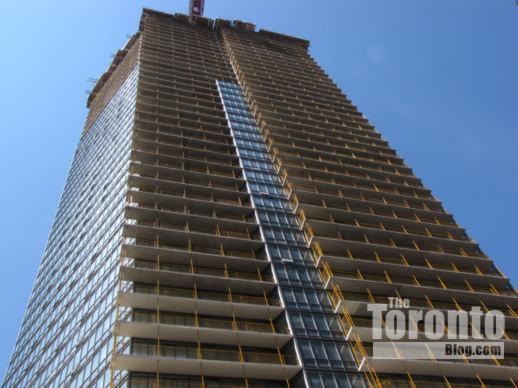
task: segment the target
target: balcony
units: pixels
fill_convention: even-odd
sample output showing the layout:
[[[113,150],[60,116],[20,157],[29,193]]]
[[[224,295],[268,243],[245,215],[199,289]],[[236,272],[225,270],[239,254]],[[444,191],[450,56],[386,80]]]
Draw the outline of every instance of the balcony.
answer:
[[[133,206],[129,205],[125,211],[125,216],[127,224],[135,226],[142,226],[163,229],[196,233],[202,233],[225,237],[229,237],[256,241],[261,239],[258,223],[252,222],[246,222],[210,216],[210,213],[205,215],[197,215],[189,213],[179,212],[172,213]]]
[[[331,169],[319,170],[307,163],[296,165],[283,163],[282,166],[285,174],[291,178],[295,177],[299,178],[345,186],[357,187],[362,189],[385,193],[402,195],[430,200],[434,199],[428,190],[418,186],[411,186],[407,184],[390,182],[385,181],[386,176],[379,176],[377,180],[373,173],[369,174],[350,171],[342,167],[340,171],[329,171]]]
[[[392,207],[409,210],[414,210],[418,212],[424,211],[429,212],[434,215],[442,216],[446,215],[441,205],[437,202],[433,203],[424,201],[413,197],[403,196],[366,190],[358,190],[353,187],[342,187],[330,184],[318,184],[318,181],[313,181],[290,177],[286,179],[289,181],[290,194],[294,194],[298,198],[307,198],[321,201],[333,201],[341,200],[344,202],[354,202],[364,205]],[[303,200],[306,204],[307,199]]]
[[[507,304],[513,308],[518,308],[518,299],[514,291],[509,291],[509,295],[491,293],[489,289],[484,292],[473,290],[461,290],[453,288],[444,288],[439,281],[422,281],[418,283],[406,278],[393,278],[394,282],[389,282],[386,276],[377,275],[372,275],[365,277],[357,273],[346,272],[336,273],[325,271],[324,276],[326,288],[331,289],[333,284],[338,285],[344,292],[362,292],[388,296],[399,295],[404,298],[414,298],[423,295],[434,301],[462,300],[464,303],[479,304],[481,301],[489,305],[500,306],[500,308],[505,308]]]
[[[284,150],[280,153],[278,149],[275,155],[282,163],[296,165],[309,164],[315,168],[324,170],[329,169],[338,173],[346,168],[352,173],[358,173],[364,176],[374,176],[384,180],[386,176],[392,181],[398,182],[402,184],[406,184],[410,182],[414,185],[422,185],[421,180],[412,174],[411,171],[406,171],[407,169],[379,165],[374,165],[369,162],[361,162],[352,157],[344,155],[323,155],[313,152],[306,152],[302,154],[299,152],[290,152],[290,150]]]
[[[174,158],[174,155],[181,155],[182,158],[200,161],[217,163],[239,168],[239,160],[237,156],[225,153],[216,152],[205,150],[204,151],[194,148],[172,145],[162,146],[164,145],[156,145],[154,142],[155,135],[150,135],[151,140],[143,139],[139,136],[134,137],[133,148],[134,153],[145,154],[150,159],[152,155],[156,158]]]
[[[367,170],[383,172],[406,177],[414,178],[412,174],[412,170],[406,166],[401,166],[389,165],[375,161],[361,160],[348,155],[341,155],[330,153],[325,153],[307,148],[300,152],[292,147],[288,146],[284,144],[276,143],[275,148],[280,156],[281,155],[283,159],[291,160],[306,159],[310,158],[317,161],[334,165],[337,164],[345,164],[349,166],[353,166]]]
[[[223,164],[187,159],[171,156],[170,157],[160,156],[160,157],[156,154],[141,152],[133,149],[132,156],[132,161],[137,164],[141,164],[145,166],[150,166],[193,171],[211,175],[220,176],[238,179],[242,179],[242,171],[239,166],[235,167]]]
[[[289,356],[279,352],[262,352],[175,345],[170,345],[139,343],[134,343],[117,353],[114,357],[114,365],[115,369],[133,372],[155,372],[188,375],[198,375],[237,378],[252,378],[274,380],[290,380],[303,368],[298,365],[294,356]]]
[[[165,104],[161,99],[153,102],[139,98],[137,102],[137,112],[151,117],[154,115],[168,119],[184,119],[190,122],[203,122],[203,132],[208,132],[216,139],[224,139],[230,135],[229,131],[224,127],[225,118],[221,109],[213,109],[209,110],[197,106],[193,104],[181,104],[183,105],[169,103]],[[207,84],[202,81],[190,79],[185,82],[190,85],[197,82],[200,87],[206,88]],[[143,67],[141,76],[146,79],[148,73]],[[162,82],[166,78],[162,68],[160,76]],[[172,79],[177,87],[178,75]],[[152,75],[156,76],[156,73]],[[191,131],[194,129],[188,129]]]
[[[363,226],[358,223],[351,225],[318,221],[316,220],[305,220],[304,227],[310,238],[314,237],[318,239],[319,237],[341,241],[350,241],[403,249],[412,251],[449,254],[467,257],[484,258],[486,257],[475,243],[467,241],[460,241],[394,231],[387,228],[383,229],[377,224],[379,228],[368,227],[364,224]]]
[[[245,185],[244,179],[235,178],[231,176],[221,175],[211,175],[210,172],[205,169],[198,169],[194,167],[190,167],[186,166],[181,168],[162,167],[153,165],[148,165],[132,161],[130,165],[130,174],[140,176],[173,182],[185,182],[202,186],[213,186],[233,190],[234,190]]]
[[[484,285],[490,282],[497,287],[505,288],[508,283],[508,278],[504,277],[489,260],[481,259],[455,261],[448,255],[430,257],[418,257],[395,253],[389,254],[385,253],[381,254],[379,249],[364,247],[349,247],[342,257],[319,254],[315,252],[317,265],[321,267],[324,262],[328,263],[331,267],[340,270],[348,270],[352,268],[364,268],[370,271],[392,271],[401,274],[408,274],[413,273],[422,274],[424,278],[429,277],[432,273],[444,279],[458,280],[459,278],[468,280],[474,284]],[[318,244],[313,245],[318,250]]]
[[[261,273],[258,268],[255,272],[244,272],[219,268],[196,267],[193,265],[186,265],[170,263],[160,263],[149,261],[130,259],[124,260],[120,275],[122,280],[143,283],[153,284],[157,282],[165,286],[188,287],[194,284],[203,289],[208,289],[216,291],[224,291],[230,288],[234,291],[240,293],[247,292],[258,295],[271,292],[276,286],[272,275]]]
[[[265,273],[266,269],[270,267],[270,263],[265,257],[261,258],[248,258],[223,255],[219,253],[211,253],[173,249],[159,248],[152,245],[151,246],[139,244],[135,240],[132,244],[129,240],[123,244],[123,251],[126,259],[132,258],[139,259],[151,262],[160,262],[164,264],[173,264],[192,265],[196,267],[211,267],[220,266],[231,270],[235,269],[244,272],[255,272],[259,269],[260,273]]]
[[[211,318],[192,314],[174,314],[163,312],[155,313],[135,311],[132,315],[128,316],[128,320],[121,320],[116,323],[118,335],[128,337],[150,339],[157,339],[174,341],[191,342],[195,343],[199,341],[204,344],[245,346],[274,349],[285,346],[292,338],[286,325],[251,321],[240,319]]]
[[[496,293],[507,289],[510,281],[504,277],[480,273],[475,273],[475,266],[472,272],[468,272],[461,270],[454,270],[455,267],[439,268],[434,261],[434,267],[415,264],[399,258],[399,262],[391,262],[389,258],[378,255],[378,260],[355,257],[340,258],[328,256],[323,256],[318,259],[317,266],[321,268],[326,264],[337,277],[342,273],[346,277],[350,277],[352,273],[361,273],[365,279],[376,279],[398,283],[408,283],[418,285],[457,289],[467,291],[474,291],[490,293]]]
[[[237,317],[260,320],[276,319],[284,310],[280,303],[275,291],[265,295],[252,295],[247,292],[243,293],[227,290],[223,292],[217,292],[196,288],[178,288],[137,284],[131,289],[119,293],[120,305],[139,309],[167,311],[192,314],[196,313],[200,314],[227,317]]]
[[[234,236],[228,236],[217,235],[217,228],[207,230],[203,227],[190,224],[186,227],[177,229],[163,229],[152,226],[130,224],[126,223],[124,227],[124,236],[128,238],[128,242],[135,242],[140,245],[192,251],[194,251],[249,258],[257,258],[263,256],[264,248],[264,242],[260,240],[251,238],[241,238]],[[261,238],[257,233],[252,237]]]
[[[189,150],[181,147],[177,147],[177,152],[159,153],[147,150],[145,146],[143,150],[135,142],[132,149],[131,160],[149,165],[153,165],[158,166],[174,168],[191,167],[198,169],[202,169],[212,174],[236,177],[242,176],[242,170],[235,156],[232,158],[226,155]]]
[[[162,199],[164,195],[168,198],[173,196],[188,199],[196,199],[209,202],[232,205],[251,208],[250,197],[244,185],[241,189],[234,187],[222,187],[212,184],[208,186],[191,183],[187,180],[180,182],[175,182],[163,180],[158,180],[153,177],[146,177],[135,175],[130,175],[129,179],[130,195],[136,192],[141,192],[152,193],[158,196],[158,199]]]
[[[421,214],[418,216],[416,212],[411,210],[402,211],[391,209],[373,207],[364,203],[363,205],[348,202],[335,204],[338,208],[333,206],[333,203],[329,201],[331,203],[326,202],[326,207],[309,204],[301,203],[297,209],[303,221],[307,219],[312,223],[313,220],[346,225],[392,231],[412,235],[417,235],[464,242],[473,243],[466,234],[465,230],[445,221],[441,221],[435,216]]]
[[[242,209],[231,206],[232,210],[226,208],[226,206],[210,202],[197,200],[178,198],[177,201],[165,201],[161,198],[157,198],[142,192],[131,193],[131,200],[126,210],[126,218],[131,219],[139,219],[140,216],[148,220],[150,219],[154,221],[161,219],[166,220],[172,218],[176,220],[188,217],[201,220],[209,219],[220,223],[230,225],[239,226],[243,228],[254,228],[256,221],[254,214],[246,209]],[[167,225],[172,223],[165,221]]]
[[[213,378],[209,378],[204,376],[199,376],[195,378],[188,376],[183,377],[179,376],[175,376],[159,375],[158,382],[160,387],[169,387],[200,388],[216,386],[217,387],[221,385],[221,379],[217,377]],[[121,377],[114,383],[114,387],[154,387],[157,382],[157,377],[156,373],[134,373],[130,376]],[[253,380],[235,379],[233,380],[227,380],[224,388],[265,388],[265,380]],[[268,381],[268,388],[290,388],[288,381]]]
[[[338,294],[336,288],[334,288],[330,296],[337,313],[346,311],[354,318],[371,317],[372,313],[367,310],[368,303],[389,304],[388,296],[384,296],[366,293],[351,292],[341,291]],[[411,308],[426,311],[426,310],[435,309],[441,310],[446,316],[449,311],[456,311],[460,308],[466,311],[470,311],[472,307],[480,307],[483,311],[487,311],[491,309],[500,309],[505,315],[505,328],[511,330],[518,331],[518,314],[507,305],[505,308],[489,305],[484,306],[477,303],[469,304],[465,303],[459,304],[455,304],[453,300],[449,302],[433,301],[433,307],[425,298],[411,297],[409,299]]]
[[[438,263],[439,266],[448,263],[452,263],[458,268],[472,268],[476,265],[482,273],[494,271],[494,266],[493,262],[485,257],[470,256],[457,253],[442,251],[421,250],[414,247],[398,246],[381,243],[383,241],[372,241],[360,236],[351,236],[355,239],[350,239],[348,235],[342,239],[334,237],[314,234],[310,238],[310,245],[314,249],[317,260],[325,257],[326,260],[345,259],[351,256],[348,252],[353,252],[356,257],[375,256],[374,252],[381,257],[394,258],[408,257],[423,262],[427,260],[432,263]]]
[[[422,360],[375,359],[369,356],[368,361],[376,371],[377,373],[406,374],[410,371],[414,375],[439,376],[462,378],[497,380],[509,381],[509,379],[516,381],[518,378],[518,368],[514,366],[501,365],[501,366],[473,362],[467,363],[463,360],[434,361]],[[488,361],[486,360],[477,360],[480,361]]]
[[[145,247],[153,249],[162,249],[172,253],[172,251],[185,251],[191,253],[218,255],[223,257],[234,258],[265,260],[265,256],[261,250],[258,251],[234,247],[229,244],[226,244],[218,248],[203,243],[199,241],[190,241],[191,245],[183,239],[179,241],[177,240],[170,240],[166,242],[146,239],[142,239],[128,238],[125,242],[125,244],[133,244],[140,247]]]
[[[168,130],[165,126],[152,122],[139,121],[138,126],[135,131],[135,139],[139,141],[147,141],[147,145],[155,144],[155,146],[160,147],[167,152],[167,147],[169,146],[190,148],[201,151],[206,150],[213,152],[220,153],[224,155],[235,155],[235,147],[229,143],[214,141],[209,138],[204,138],[203,134],[207,132],[198,131],[191,136],[187,135],[181,136],[173,127],[173,131]]]
[[[390,217],[396,216],[401,219],[408,220],[421,220],[428,223],[452,227],[460,229],[453,219],[451,215],[439,209],[431,209],[428,205],[425,209],[420,202],[415,202],[402,199],[398,202],[391,200],[373,200],[367,197],[348,192],[346,197],[335,190],[328,193],[314,190],[314,187],[309,189],[292,187],[292,199],[296,200],[297,210],[299,205],[306,211],[310,208],[317,208],[312,214],[321,214],[322,211],[339,212],[353,212],[365,214],[369,214],[384,215]]]
[[[205,140],[216,143],[230,146],[232,143],[232,139],[229,133],[225,134],[220,134],[215,131],[205,131],[201,129],[204,127],[210,127],[217,130],[219,128],[223,131],[228,131],[225,118],[220,118],[219,123],[211,122],[200,123],[199,117],[195,118],[175,117],[169,117],[162,115],[158,115],[154,113],[150,113],[137,109],[136,114],[136,121],[139,128],[149,129],[154,127],[159,128],[160,132],[165,132],[169,131],[191,139]]]
[[[315,151],[325,155],[327,154],[344,156],[355,157],[361,162],[365,162],[378,163],[383,166],[390,167],[388,166],[399,167],[406,167],[403,162],[397,162],[393,159],[392,163],[388,158],[377,156],[370,154],[366,154],[362,157],[357,156],[356,154],[343,148],[338,147],[338,150],[335,146],[316,143],[282,135],[276,134],[270,135],[267,137],[271,139],[271,143],[276,147],[283,148],[288,147],[291,151],[296,150],[304,153],[307,151]]]
[[[183,187],[176,190],[163,190],[156,192],[155,187],[147,189],[146,187],[140,188],[136,187],[129,190],[128,201],[131,206],[144,209],[153,210],[157,212],[171,212],[202,216],[221,219],[253,223],[255,222],[255,216],[252,208],[241,203],[238,196],[232,195],[230,196],[216,195],[212,189],[204,193],[199,190],[187,190]]]
[[[373,342],[372,322],[372,318],[362,318],[357,316],[353,316],[352,319],[354,323],[354,327],[351,328],[348,338],[355,334],[363,343],[369,343]],[[509,330],[504,333],[503,338],[497,342],[504,342],[505,351],[507,354],[511,353],[518,354],[518,332]],[[424,336],[425,328],[423,322],[419,322],[417,329],[413,326],[417,336],[417,341],[428,341],[428,337]],[[505,360],[499,360],[499,362],[505,363]],[[385,327],[383,323],[381,327]],[[511,365],[514,366],[518,366],[518,365]]]

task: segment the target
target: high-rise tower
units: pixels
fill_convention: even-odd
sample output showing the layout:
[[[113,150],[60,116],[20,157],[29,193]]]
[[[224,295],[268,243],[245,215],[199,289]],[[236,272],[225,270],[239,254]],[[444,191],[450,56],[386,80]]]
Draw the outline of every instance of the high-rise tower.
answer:
[[[508,281],[366,119],[308,54],[309,41],[262,30],[246,22],[168,14],[144,9],[139,31],[117,55],[88,98],[89,114],[74,159],[5,380],[5,387],[163,387],[515,387],[518,380],[518,299]],[[367,306],[396,297],[407,300],[421,311],[500,310],[505,319],[505,359],[406,359],[373,357],[372,319]],[[415,328],[421,338],[426,330],[417,321]]]

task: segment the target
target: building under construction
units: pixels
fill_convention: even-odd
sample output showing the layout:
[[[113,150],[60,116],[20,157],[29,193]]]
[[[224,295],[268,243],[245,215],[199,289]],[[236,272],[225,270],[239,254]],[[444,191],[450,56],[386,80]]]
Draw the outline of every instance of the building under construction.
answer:
[[[138,31],[117,55],[88,98],[89,111],[3,386],[8,387],[405,387],[515,387],[518,376],[518,298],[507,279],[419,179],[313,59],[306,40],[256,28],[252,23],[202,17],[203,4],[191,4],[191,15],[170,14],[144,9]],[[505,314],[505,358],[444,360],[380,359],[372,356],[372,321],[367,305],[387,302],[389,297],[408,299],[412,307],[426,310],[499,310]]]

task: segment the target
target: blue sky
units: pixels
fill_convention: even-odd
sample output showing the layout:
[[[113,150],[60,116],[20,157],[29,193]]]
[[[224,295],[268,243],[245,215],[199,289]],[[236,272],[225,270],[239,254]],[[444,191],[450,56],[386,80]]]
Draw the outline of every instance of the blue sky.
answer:
[[[513,0],[285,0],[281,1],[207,0],[206,16],[252,21],[260,27],[309,39],[313,56],[415,171],[458,221],[515,283],[518,279],[518,252],[515,248],[516,230],[515,221],[518,217],[518,134],[518,8]],[[111,60],[110,55],[123,45],[127,36],[137,30],[142,6],[173,13],[186,11],[188,0],[149,1],[53,0],[39,1],[17,0],[2,3],[3,18],[0,27],[0,41],[2,49],[0,96],[0,167],[2,171],[0,199],[3,204],[3,221],[0,225],[2,280],[0,284],[0,303],[4,312],[0,325],[0,375],[5,372],[68,170],[86,116],[85,91],[93,87],[86,79],[99,77]]]

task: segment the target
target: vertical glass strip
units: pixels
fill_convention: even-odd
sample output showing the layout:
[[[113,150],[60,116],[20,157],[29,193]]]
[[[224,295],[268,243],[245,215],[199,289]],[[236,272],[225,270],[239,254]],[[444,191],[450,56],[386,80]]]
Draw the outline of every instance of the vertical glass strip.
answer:
[[[305,370],[305,384],[314,387],[328,386],[343,387],[364,385],[360,374],[344,373],[345,370],[354,371],[356,367],[348,344],[318,271],[313,261],[304,235],[301,230],[290,201],[283,187],[266,146],[240,86],[230,82],[216,81],[243,171],[266,245],[267,254],[273,266],[281,295],[295,339],[295,344]]]

